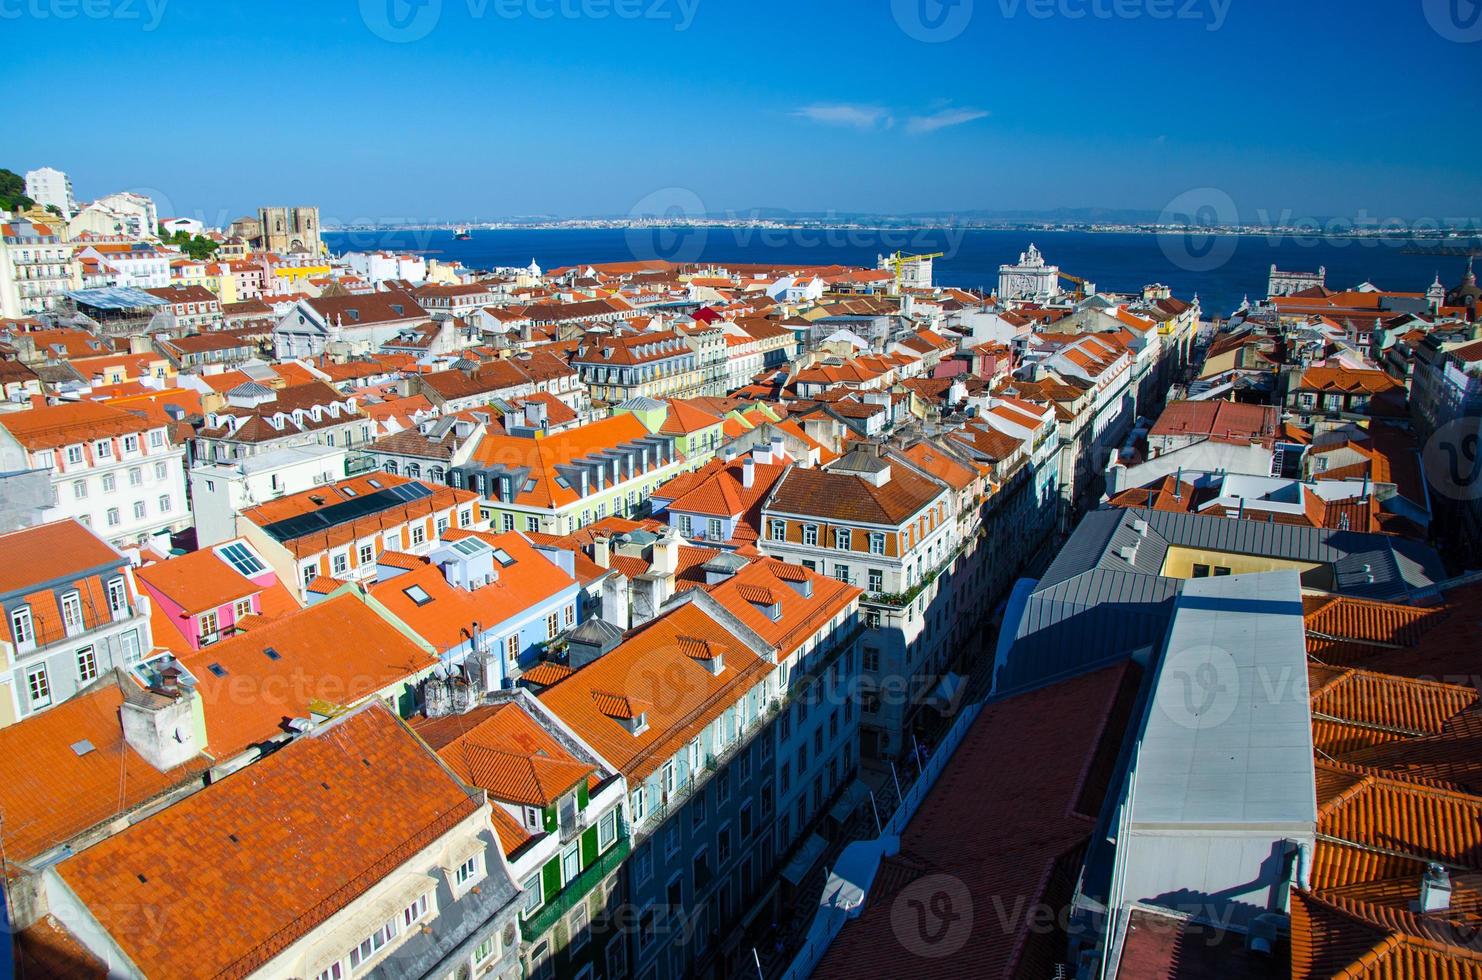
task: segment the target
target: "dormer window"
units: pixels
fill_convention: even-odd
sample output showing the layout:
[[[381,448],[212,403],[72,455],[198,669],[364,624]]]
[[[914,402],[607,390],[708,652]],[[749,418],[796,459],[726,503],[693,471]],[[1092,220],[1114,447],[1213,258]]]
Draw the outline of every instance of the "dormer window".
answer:
[[[17,646],[34,641],[35,637],[32,615],[28,606],[21,606],[12,611],[10,620],[13,641]]]

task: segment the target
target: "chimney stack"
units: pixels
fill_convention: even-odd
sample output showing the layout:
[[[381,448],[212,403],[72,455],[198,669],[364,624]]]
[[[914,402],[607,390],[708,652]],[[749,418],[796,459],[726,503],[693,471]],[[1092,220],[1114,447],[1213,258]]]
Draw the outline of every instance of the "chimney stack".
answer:
[[[1449,910],[1451,904],[1452,886],[1448,871],[1441,864],[1431,863],[1423,874],[1420,886],[1418,904],[1421,914],[1444,912]]]
[[[592,544],[592,561],[603,569],[611,568],[611,539],[605,535],[599,535],[594,537]]]
[[[749,489],[754,485],[755,475],[755,465],[751,456],[747,456],[743,461],[742,466],[742,479],[743,487]]]

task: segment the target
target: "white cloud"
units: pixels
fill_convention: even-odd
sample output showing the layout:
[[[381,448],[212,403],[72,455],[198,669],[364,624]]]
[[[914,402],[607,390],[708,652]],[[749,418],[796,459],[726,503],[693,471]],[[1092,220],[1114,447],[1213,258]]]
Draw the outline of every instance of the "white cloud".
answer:
[[[851,104],[814,104],[793,110],[792,115],[820,124],[868,130],[879,128],[890,128],[894,122],[893,116],[885,107]]]
[[[907,121],[906,126],[907,131],[914,134],[930,133],[938,130],[963,124],[990,116],[989,111],[968,107],[942,109],[928,115],[911,116]]]

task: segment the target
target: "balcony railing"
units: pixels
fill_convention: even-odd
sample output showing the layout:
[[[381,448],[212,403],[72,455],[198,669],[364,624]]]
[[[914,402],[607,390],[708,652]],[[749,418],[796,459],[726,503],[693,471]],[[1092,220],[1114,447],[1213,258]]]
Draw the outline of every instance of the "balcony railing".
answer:
[[[908,590],[898,593],[871,593],[864,596],[864,601],[871,604],[903,608],[913,602],[917,596],[960,556],[968,542],[964,541],[958,544],[951,553],[934,567],[922,575],[919,581]]]
[[[554,899],[550,900],[534,915],[521,922],[522,937],[528,942],[533,942],[546,933],[599,883],[617,868],[628,855],[631,849],[631,839],[624,834],[625,827],[619,825],[619,838],[611,848],[564,886]]]

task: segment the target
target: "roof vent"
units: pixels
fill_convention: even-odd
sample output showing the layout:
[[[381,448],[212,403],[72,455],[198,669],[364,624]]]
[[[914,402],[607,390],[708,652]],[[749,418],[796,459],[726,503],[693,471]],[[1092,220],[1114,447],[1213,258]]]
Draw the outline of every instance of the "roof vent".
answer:
[[[1122,558],[1130,564],[1134,564],[1138,550],[1138,546],[1134,544],[1121,547],[1119,553]]]
[[[71,744],[71,748],[77,756],[81,757],[95,751],[95,747],[88,739],[84,739]]]
[[[1131,529],[1140,535],[1145,536],[1148,530],[1148,524],[1145,520],[1139,519],[1134,519],[1131,523]]]
[[[1451,903],[1452,887],[1447,869],[1440,864],[1430,863],[1421,879],[1418,903],[1419,911],[1424,914],[1448,911]]]

